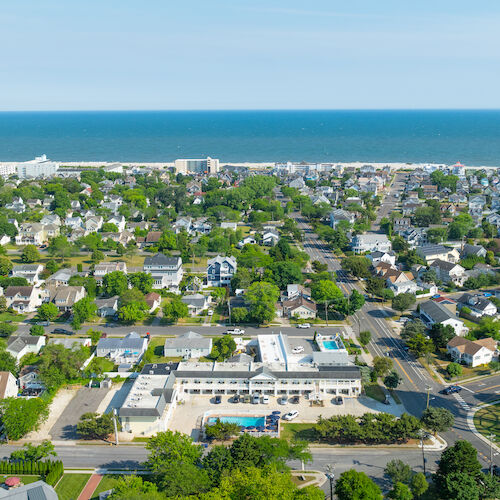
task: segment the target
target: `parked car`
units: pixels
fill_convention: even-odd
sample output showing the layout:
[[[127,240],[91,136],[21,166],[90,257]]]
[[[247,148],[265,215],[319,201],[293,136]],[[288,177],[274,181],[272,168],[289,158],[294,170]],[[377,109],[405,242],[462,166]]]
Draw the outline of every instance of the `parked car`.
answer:
[[[293,396],[290,401],[293,404],[299,404],[300,402],[300,396],[296,395],[297,396]]]
[[[283,416],[283,420],[291,421],[292,420],[296,418],[299,414],[299,412],[295,410],[293,411],[291,411]]]
[[[262,404],[269,404],[269,396],[265,394],[262,397]]]
[[[278,403],[282,405],[285,405],[287,403],[288,399],[286,396],[283,396],[279,398]]]
[[[242,335],[246,332],[244,331],[246,330],[238,328],[234,328],[226,331],[225,334],[232,335]]]
[[[459,392],[463,389],[459,386],[453,385],[448,387],[447,387],[440,391],[443,394],[448,395]]]
[[[308,323],[304,323],[302,324],[298,324],[297,327],[298,328],[306,329],[311,327],[312,326]]]
[[[243,396],[243,403],[250,403],[252,398],[251,397],[249,394],[247,394]]]
[[[240,401],[240,396],[237,394],[235,394],[232,399],[232,402],[235,403],[239,403]]]
[[[292,351],[293,354],[299,354],[304,352],[304,347],[302,346],[297,346],[293,348]]]
[[[343,405],[344,401],[342,396],[338,395],[340,396],[336,396],[335,400],[335,404],[339,405]]]
[[[209,316],[212,316],[214,312],[212,309],[210,309],[207,311],[207,315]]]
[[[258,394],[254,394],[252,398],[252,404],[259,404],[260,402],[260,395]]]
[[[74,332],[72,331],[67,330],[59,328],[57,328],[52,331],[53,334],[73,335],[74,335]]]
[[[222,400],[221,396],[220,395],[216,395],[214,400],[214,404],[221,404]]]
[[[39,321],[35,323],[36,325],[43,326],[50,326],[50,322],[48,321]]]

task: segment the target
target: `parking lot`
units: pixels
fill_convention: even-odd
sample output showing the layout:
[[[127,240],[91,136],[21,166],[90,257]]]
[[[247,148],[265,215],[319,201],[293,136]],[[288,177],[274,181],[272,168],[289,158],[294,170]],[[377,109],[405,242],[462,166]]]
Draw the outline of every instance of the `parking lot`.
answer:
[[[269,396],[269,404],[256,404],[240,402],[232,403],[233,397],[228,395],[221,395],[221,404],[214,404],[215,396],[194,394],[196,395],[186,395],[182,403],[177,406],[168,427],[172,430],[189,434],[195,440],[199,439],[199,424],[204,413],[208,411],[219,413],[223,415],[262,413],[266,414],[278,410],[285,414],[293,410],[300,412],[294,422],[303,423],[316,422],[320,414],[326,418],[334,415],[349,414],[358,416],[368,412],[388,412],[400,417],[404,407],[395,404],[385,405],[363,395],[358,398],[344,398],[341,405],[335,404],[333,395],[329,398],[323,401],[323,406],[311,406],[311,402],[300,396],[300,401],[297,405],[290,402],[291,396],[284,405],[279,403],[281,397]]]
[[[76,432],[76,426],[81,416],[85,413],[92,412],[96,412],[101,402],[110,389],[86,388],[81,388],[75,395],[67,405],[56,422],[49,431],[52,439],[56,441],[78,439]]]

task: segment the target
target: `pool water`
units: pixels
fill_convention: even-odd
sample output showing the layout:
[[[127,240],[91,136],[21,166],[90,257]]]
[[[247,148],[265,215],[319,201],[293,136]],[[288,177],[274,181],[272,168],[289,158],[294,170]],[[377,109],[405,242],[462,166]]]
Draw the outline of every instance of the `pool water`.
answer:
[[[328,350],[338,350],[339,348],[339,347],[336,341],[332,340],[324,340],[323,343],[324,348]]]
[[[219,416],[221,417],[212,417],[208,418],[208,423],[212,423],[216,422],[218,418],[225,423],[236,423],[243,427],[248,427],[252,426],[256,427],[261,426],[265,426],[265,417],[241,416]]]

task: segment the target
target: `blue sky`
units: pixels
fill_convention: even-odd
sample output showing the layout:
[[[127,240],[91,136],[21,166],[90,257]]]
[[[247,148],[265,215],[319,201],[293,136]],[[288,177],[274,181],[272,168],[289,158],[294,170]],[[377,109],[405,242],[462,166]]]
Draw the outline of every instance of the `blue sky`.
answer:
[[[500,108],[500,1],[439,0],[411,2],[398,0],[315,0],[311,1],[233,0],[186,0],[179,2],[160,0],[87,0],[83,1],[17,0],[1,4],[0,57],[0,110],[189,109],[259,109]]]

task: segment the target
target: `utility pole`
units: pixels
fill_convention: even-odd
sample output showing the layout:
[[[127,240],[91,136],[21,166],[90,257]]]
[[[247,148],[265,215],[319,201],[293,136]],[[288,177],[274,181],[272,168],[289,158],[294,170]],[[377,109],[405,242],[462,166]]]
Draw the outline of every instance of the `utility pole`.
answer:
[[[334,466],[330,464],[329,463],[326,467],[326,476],[329,480],[330,488],[330,500],[333,500],[333,485],[335,476],[334,471]]]
[[[424,448],[424,440],[427,436],[427,434],[425,431],[421,431],[421,447],[422,451],[423,467],[423,471],[424,477],[426,474],[426,462]]]
[[[117,419],[117,411],[115,407],[113,410],[113,418],[115,437],[115,443],[117,447],[119,444],[118,436]]]
[[[493,441],[495,440],[496,436],[497,435],[491,434],[486,437],[489,439],[490,443],[490,476],[493,476]]]
[[[430,390],[433,389],[429,386],[426,386],[427,395],[427,399],[426,408],[427,409],[429,408],[430,396]]]

